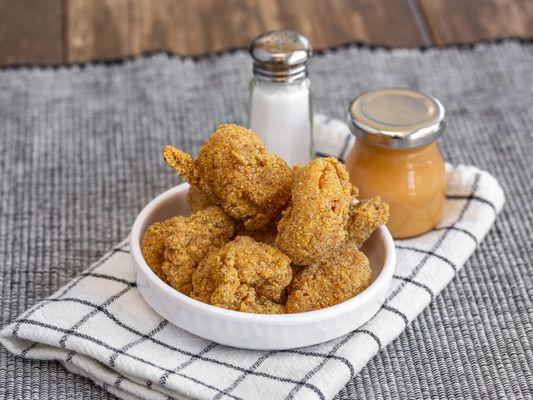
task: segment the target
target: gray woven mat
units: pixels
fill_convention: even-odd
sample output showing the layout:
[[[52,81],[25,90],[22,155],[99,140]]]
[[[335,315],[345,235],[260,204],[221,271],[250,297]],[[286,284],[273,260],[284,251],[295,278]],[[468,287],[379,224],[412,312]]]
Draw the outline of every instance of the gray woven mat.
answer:
[[[126,235],[137,212],[155,195],[175,184],[175,178],[159,157],[161,147],[170,142],[194,153],[216,124],[226,121],[242,122],[251,63],[244,51],[195,60],[157,55],[111,65],[94,65],[55,69],[6,69],[0,71],[0,324],[4,326],[24,310],[60,287]],[[363,90],[389,85],[416,88],[442,99],[449,113],[448,131],[441,145],[448,162],[474,164],[493,173],[505,188],[507,203],[494,228],[458,276],[433,303],[392,345],[381,351],[339,395],[340,399],[455,398],[533,398],[532,257],[533,181],[533,45],[514,41],[463,48],[393,51],[352,46],[318,55],[313,59],[312,74],[316,110],[341,119],[350,100]],[[109,393],[84,379],[67,372],[57,363],[28,361],[10,356],[3,347],[0,351],[0,398],[111,399]]]

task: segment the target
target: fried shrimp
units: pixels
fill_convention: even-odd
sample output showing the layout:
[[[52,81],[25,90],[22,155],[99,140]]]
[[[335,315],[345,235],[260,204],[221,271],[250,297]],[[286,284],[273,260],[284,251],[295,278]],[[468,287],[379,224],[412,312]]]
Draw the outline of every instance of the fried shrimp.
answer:
[[[326,257],[345,241],[347,236],[346,227],[349,214],[349,205],[354,196],[354,189],[349,182],[348,174],[343,164],[334,158],[317,158],[304,167],[297,171],[292,188],[292,195],[289,207],[283,212],[282,217],[278,225],[278,234],[276,238],[276,243],[279,249],[289,256],[296,265],[308,265],[318,260]]]
[[[348,240],[352,242],[359,248],[370,236],[375,229],[388,222],[389,216],[389,205],[383,202],[379,196],[374,197],[360,202],[351,206],[350,209],[350,215],[348,225]]]
[[[234,232],[234,222],[223,211],[220,207],[213,206],[197,212],[189,217],[177,217],[171,234],[167,236],[164,242],[164,259],[161,268],[171,286],[183,293],[188,295],[192,289],[191,282],[191,276],[193,271],[210,250],[219,248],[229,241]]]
[[[141,244],[142,253],[150,268],[166,283],[182,293],[207,304],[235,311],[266,314],[297,313],[315,310],[341,303],[360,293],[370,285],[372,276],[369,260],[359,249],[376,228],[389,220],[389,206],[379,196],[352,204],[358,195],[358,190],[350,183],[348,173],[341,162],[331,157],[314,159],[306,165],[290,168],[281,158],[268,152],[257,134],[237,124],[219,125],[213,134],[201,147],[197,159],[171,146],[164,147],[163,156],[167,164],[190,184],[186,199],[193,213],[190,217],[179,216],[151,225],[146,231]]]
[[[149,226],[144,234],[141,245],[141,250],[144,258],[147,264],[158,277],[167,283],[168,281],[161,267],[164,261],[164,244],[167,237],[171,235],[178,225],[180,220],[183,217],[177,216],[161,222],[155,223]]]
[[[334,305],[347,300],[361,292],[370,285],[372,274],[367,257],[353,245],[346,243],[327,259],[304,268],[296,274],[289,288],[286,306],[288,313],[297,313],[315,310]]]
[[[266,244],[258,242],[248,236],[239,236],[218,250],[210,253],[198,266],[193,272],[191,297],[206,303],[225,308],[239,311],[259,313],[282,313],[286,310],[283,304],[285,298],[285,289],[290,283],[292,276],[292,270],[290,266],[290,259],[280,251]]]
[[[289,200],[293,174],[291,168],[279,157],[267,152],[261,139],[252,131],[234,124],[219,125],[207,142],[202,145],[197,159],[193,161],[189,155],[171,146],[167,146],[163,151],[164,161],[193,186],[197,187],[214,204],[220,205],[229,216],[242,223],[249,230],[262,230],[272,223]]]

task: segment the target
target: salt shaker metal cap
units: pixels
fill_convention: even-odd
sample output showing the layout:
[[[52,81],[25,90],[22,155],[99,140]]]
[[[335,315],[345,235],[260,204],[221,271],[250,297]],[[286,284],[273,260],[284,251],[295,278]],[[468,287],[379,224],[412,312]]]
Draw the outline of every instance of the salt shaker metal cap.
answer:
[[[307,76],[307,67],[308,61],[312,54],[312,48],[307,38],[295,32],[288,30],[277,30],[275,31],[265,32],[253,40],[250,47],[250,53],[253,59],[253,72],[257,79],[274,82],[288,82],[297,80]]]
[[[356,98],[350,106],[347,117],[349,127],[356,138],[368,144],[385,147],[402,149],[418,147],[434,142],[442,135],[445,125],[445,110],[442,104],[435,98],[416,91],[405,89],[384,89],[365,92]]]

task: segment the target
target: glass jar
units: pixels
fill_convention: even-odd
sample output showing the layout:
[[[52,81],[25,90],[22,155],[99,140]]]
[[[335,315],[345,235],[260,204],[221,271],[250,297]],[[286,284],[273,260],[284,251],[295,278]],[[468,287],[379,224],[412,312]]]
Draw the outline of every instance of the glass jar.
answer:
[[[436,142],[444,130],[445,109],[438,100],[414,91],[401,89],[390,89],[367,92],[355,99],[348,113],[348,122],[352,132],[356,136],[356,140],[346,160],[346,164],[352,183],[358,187],[362,199],[378,195],[390,205],[390,218],[387,226],[395,239],[417,236],[433,228],[442,217],[445,198],[445,166]]]
[[[254,39],[251,45],[250,52],[254,61],[253,68],[254,75],[249,85],[248,112],[248,127],[259,135],[264,142],[267,150],[281,157],[290,165],[305,164],[310,160],[312,152],[312,114],[311,93],[307,65],[312,52],[311,47],[307,39],[296,32],[281,30],[267,32]]]

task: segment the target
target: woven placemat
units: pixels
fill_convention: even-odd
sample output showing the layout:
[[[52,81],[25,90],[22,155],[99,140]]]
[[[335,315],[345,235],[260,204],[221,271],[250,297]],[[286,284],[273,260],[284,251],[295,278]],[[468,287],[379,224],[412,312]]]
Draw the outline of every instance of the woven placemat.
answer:
[[[248,81],[252,66],[246,52],[239,51],[194,59],[154,55],[116,63],[54,68],[8,68],[0,71],[0,293],[2,326],[71,279],[127,234],[136,213],[155,195],[175,184],[175,177],[163,164],[159,156],[161,147],[170,142],[194,153],[216,124],[226,121],[243,122]],[[454,281],[398,339],[380,352],[338,396],[342,398],[531,398],[533,389],[532,269],[532,171],[533,87],[532,82],[533,44],[507,40],[501,43],[487,43],[465,48],[392,50],[353,45],[321,53],[314,58],[311,72],[317,111],[341,119],[351,98],[365,89],[389,86],[411,87],[439,97],[448,109],[449,123],[442,147],[445,158],[453,164],[474,164],[493,173],[503,186],[508,201],[493,229]],[[10,356],[3,347],[0,351],[0,386],[6,399],[46,398],[71,399],[108,399],[113,397],[87,380],[65,371],[58,363],[29,361]]]

